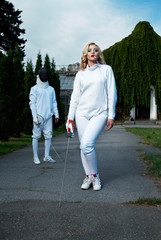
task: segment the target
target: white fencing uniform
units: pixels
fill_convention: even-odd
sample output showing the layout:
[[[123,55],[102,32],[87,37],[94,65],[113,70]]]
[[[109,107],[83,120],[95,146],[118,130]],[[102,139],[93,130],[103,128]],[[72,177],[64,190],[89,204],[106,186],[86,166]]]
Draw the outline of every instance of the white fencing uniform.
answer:
[[[41,137],[41,132],[42,130],[45,138],[46,139],[52,138],[52,119],[53,113],[57,119],[59,117],[56,98],[55,91],[53,87],[49,86],[48,82],[42,82],[38,76],[37,80],[37,84],[31,88],[29,96],[30,101],[29,103],[31,110],[33,118],[33,119],[38,116],[40,124],[41,125],[38,125],[34,123],[33,130],[33,136],[31,137],[38,139]]]
[[[114,119],[115,115],[115,109],[117,97],[117,93],[116,89],[115,80],[112,68],[108,65],[95,64],[95,65],[89,68],[88,65],[85,69],[78,72],[75,79],[74,84],[73,92],[71,96],[70,106],[69,110],[68,119],[72,120],[76,119],[76,123],[80,142],[81,156],[82,162],[86,175],[97,174],[97,161],[96,154],[94,148],[97,139],[104,127],[107,119]]]

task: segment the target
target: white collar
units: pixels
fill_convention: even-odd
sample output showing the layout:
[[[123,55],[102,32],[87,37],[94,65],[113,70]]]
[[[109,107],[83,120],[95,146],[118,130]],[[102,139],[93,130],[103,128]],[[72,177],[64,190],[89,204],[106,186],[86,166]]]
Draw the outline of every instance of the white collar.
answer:
[[[93,66],[89,67],[87,63],[87,69],[91,71],[95,70],[98,66],[99,68],[99,63],[94,64]]]
[[[37,77],[37,85],[41,88],[47,88],[49,85],[48,81],[46,82],[42,82],[39,77],[38,75]]]

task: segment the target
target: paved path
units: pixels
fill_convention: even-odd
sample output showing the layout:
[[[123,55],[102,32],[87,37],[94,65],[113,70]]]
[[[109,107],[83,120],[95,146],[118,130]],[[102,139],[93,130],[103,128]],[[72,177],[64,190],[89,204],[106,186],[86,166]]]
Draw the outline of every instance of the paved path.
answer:
[[[145,176],[146,170],[146,166],[139,159],[140,154],[145,151],[152,153],[161,153],[160,151],[144,144],[143,140],[125,130],[124,126],[117,125],[109,132],[104,130],[97,142],[96,149],[98,160],[98,167],[103,186],[102,191],[94,191],[91,189],[87,191],[81,191],[80,186],[84,177],[84,172],[81,164],[79,150],[79,144],[77,134],[70,140],[70,144],[64,178],[64,183],[62,189],[62,180],[64,169],[64,160],[66,155],[67,139],[63,133],[53,139],[53,146],[59,154],[61,159],[60,160],[51,148],[51,155],[57,160],[57,164],[45,163],[38,165],[34,165],[32,161],[32,150],[31,146],[0,157],[0,240],[25,240],[40,239],[55,240],[59,239],[66,240],[70,239],[74,240],[81,239],[86,240],[90,239],[95,240],[105,239],[112,240],[161,240],[161,209],[158,207],[140,207],[126,203],[136,200],[141,197],[150,198],[161,198],[161,192],[154,180]],[[44,148],[44,142],[39,143],[39,154],[41,160],[43,158]]]

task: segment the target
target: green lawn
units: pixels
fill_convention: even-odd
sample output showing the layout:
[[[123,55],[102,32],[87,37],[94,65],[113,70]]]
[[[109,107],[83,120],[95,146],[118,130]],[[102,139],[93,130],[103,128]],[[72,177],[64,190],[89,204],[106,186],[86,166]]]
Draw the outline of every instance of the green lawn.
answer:
[[[126,130],[135,134],[141,137],[146,143],[151,145],[157,148],[161,149],[161,128],[126,128]]]
[[[28,145],[31,145],[32,141],[32,136],[30,135],[26,135],[22,134],[20,138],[12,137],[8,140],[10,141],[0,141],[0,155],[2,155],[8,153],[9,153],[16,150],[24,147]],[[60,134],[65,132],[66,131],[65,126],[65,125],[62,126],[56,129],[54,129],[53,133],[53,137],[54,137]],[[43,140],[43,136],[42,138],[39,140]]]
[[[140,137],[145,141],[145,143],[153,146],[161,150],[161,129],[159,128],[126,128],[126,130],[130,132],[135,134]],[[148,174],[152,176],[161,177],[161,155],[159,154],[155,154],[143,153],[141,157],[147,165],[148,167]]]

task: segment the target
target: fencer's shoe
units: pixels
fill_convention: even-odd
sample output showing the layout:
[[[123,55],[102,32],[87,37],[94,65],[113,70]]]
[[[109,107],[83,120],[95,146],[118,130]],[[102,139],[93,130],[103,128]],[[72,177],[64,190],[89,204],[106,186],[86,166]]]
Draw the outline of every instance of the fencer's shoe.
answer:
[[[52,157],[51,156],[47,156],[45,157],[44,157],[43,161],[45,162],[56,163],[56,160],[52,159]]]
[[[34,157],[34,160],[33,160],[35,164],[40,164],[40,161],[38,157]]]
[[[94,190],[96,191],[101,190],[102,186],[101,188],[101,182],[99,176],[99,174],[96,174],[96,176],[93,176],[92,174],[91,179],[93,187],[93,191]]]
[[[83,185],[82,183],[81,188],[83,190],[86,190],[90,188],[92,184],[91,178],[90,174],[87,178],[87,175],[86,177],[83,181]]]

